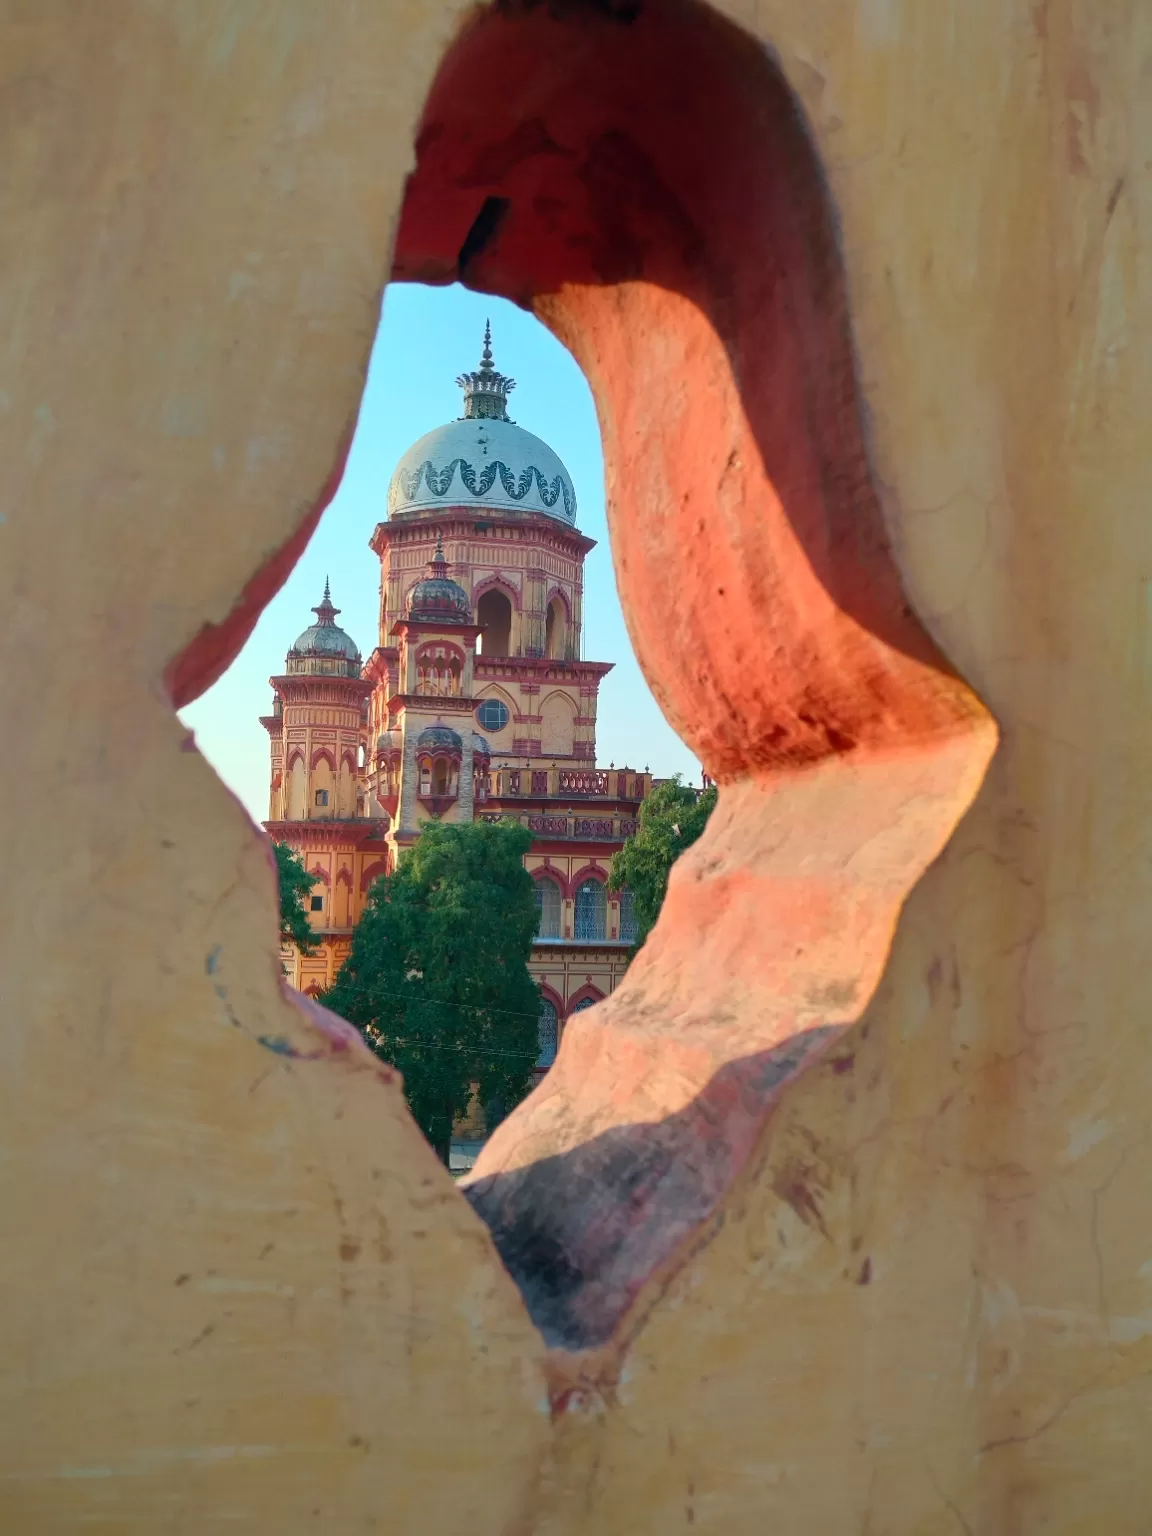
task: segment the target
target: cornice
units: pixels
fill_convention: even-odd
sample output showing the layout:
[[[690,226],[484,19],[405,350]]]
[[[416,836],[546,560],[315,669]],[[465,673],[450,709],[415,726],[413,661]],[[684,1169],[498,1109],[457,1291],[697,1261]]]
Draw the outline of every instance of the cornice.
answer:
[[[304,848],[310,851],[320,851],[324,848],[342,851],[383,851],[386,847],[387,828],[381,826],[379,819],[362,818],[346,820],[328,820],[316,819],[300,821],[284,820],[262,822],[263,828],[272,840]]]
[[[515,542],[551,545],[585,556],[596,546],[597,541],[543,513],[510,514],[478,507],[455,506],[403,515],[377,524],[368,544],[381,559],[391,545],[418,543],[434,545],[438,534],[447,542],[454,538],[473,538],[495,528],[512,531]]]

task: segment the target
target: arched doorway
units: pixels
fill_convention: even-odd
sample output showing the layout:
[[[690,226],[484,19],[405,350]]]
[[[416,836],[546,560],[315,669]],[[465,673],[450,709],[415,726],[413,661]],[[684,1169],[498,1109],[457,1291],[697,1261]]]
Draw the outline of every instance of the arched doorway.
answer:
[[[512,606],[507,594],[496,588],[492,588],[482,594],[477,607],[477,622],[481,629],[478,645],[479,652],[486,657],[511,655]]]

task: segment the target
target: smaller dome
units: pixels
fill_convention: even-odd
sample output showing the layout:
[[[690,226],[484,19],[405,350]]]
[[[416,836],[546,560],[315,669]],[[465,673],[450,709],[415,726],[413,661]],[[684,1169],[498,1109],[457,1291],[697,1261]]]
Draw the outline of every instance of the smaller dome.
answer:
[[[460,736],[449,727],[442,725],[434,725],[424,729],[417,738],[416,745],[418,749],[442,748],[462,753],[462,741]]]
[[[471,624],[473,620],[469,597],[463,588],[449,577],[447,562],[439,539],[435,554],[428,567],[428,575],[415,584],[409,596],[407,607],[407,618],[414,621],[447,624]]]
[[[329,584],[326,580],[322,602],[313,609],[317,616],[317,621],[298,636],[288,651],[288,661],[310,658],[337,658],[349,663],[349,672],[353,676],[352,667],[358,673],[361,660],[359,650],[350,636],[333,621],[340,611],[332,605]]]
[[[474,733],[473,738],[473,751],[475,756],[487,758],[491,757],[491,749],[486,739],[481,735]]]

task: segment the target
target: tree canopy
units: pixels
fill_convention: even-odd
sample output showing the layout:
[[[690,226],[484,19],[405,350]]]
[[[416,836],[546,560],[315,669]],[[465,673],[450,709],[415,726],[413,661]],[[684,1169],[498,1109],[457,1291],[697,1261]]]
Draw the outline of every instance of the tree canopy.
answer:
[[[307,872],[302,858],[286,843],[274,842],[278,874],[281,942],[292,942],[304,954],[315,953],[314,933],[308,918],[306,902],[317,879]]]
[[[699,792],[683,783],[680,774],[654,788],[640,806],[638,830],[614,856],[611,868],[611,883],[614,889],[631,891],[636,925],[635,949],[644,943],[657,918],[665,896],[671,867],[678,857],[700,837],[716,803],[717,791],[713,784]]]
[[[467,1110],[475,1085],[481,1102],[515,1103],[528,1088],[538,1054],[540,997],[527,966],[537,922],[533,883],[522,863],[532,838],[519,824],[478,822],[457,825],[429,824],[393,873],[375,881],[353,937],[351,952],[322,1002],[358,1027],[378,1054],[401,1071],[409,1107],[427,1138],[447,1163],[453,1123]]]

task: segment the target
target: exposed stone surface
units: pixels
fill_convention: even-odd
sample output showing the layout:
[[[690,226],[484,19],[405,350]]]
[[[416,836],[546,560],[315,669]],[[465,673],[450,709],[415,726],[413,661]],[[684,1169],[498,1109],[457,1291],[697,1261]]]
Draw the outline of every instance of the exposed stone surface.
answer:
[[[645,5],[505,7],[468,28],[453,4],[157,7],[117,0],[95,8],[7,7],[0,71],[5,178],[0,416],[3,711],[34,790],[5,796],[0,1105],[0,1510],[19,1532],[234,1529],[543,1532],[1139,1532],[1152,1505],[1143,1433],[1152,1381],[1146,967],[1152,719],[1147,708],[1152,283],[1143,91],[1152,43],[1137,6],[1052,0],[950,14],[896,4],[777,0],[724,7],[772,48],[807,114],[837,219],[831,221],[801,129],[761,55],[707,13]],[[397,1086],[356,1044],[279,993],[272,875],[262,844],[175,723],[166,692],[190,698],[227,664],[331,491],[355,413],[406,179],[416,163],[398,270],[471,282],[532,302],[582,361],[601,404],[620,582],[642,662],[667,710],[725,785],[714,831],[681,872],[643,966],[572,1034],[546,1092],[502,1132],[474,1187],[592,1271],[546,1327],[596,1348],[546,1351],[485,1230],[408,1122]],[[770,1093],[722,1095],[734,1068],[829,1027],[840,1034]],[[993,746],[989,719],[942,652],[997,718],[1002,743],[976,800],[938,859]],[[638,1222],[621,1223],[620,1170],[642,1172]]]

